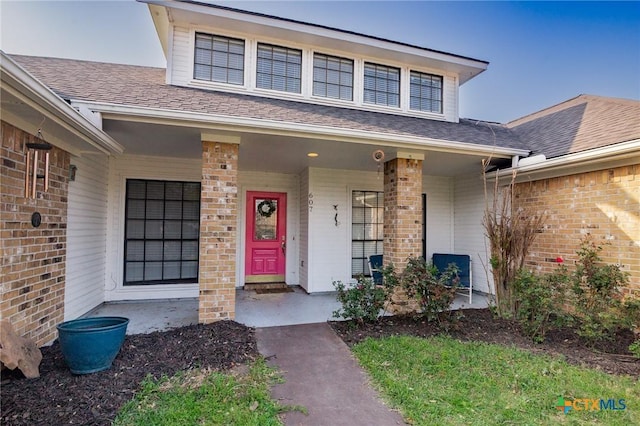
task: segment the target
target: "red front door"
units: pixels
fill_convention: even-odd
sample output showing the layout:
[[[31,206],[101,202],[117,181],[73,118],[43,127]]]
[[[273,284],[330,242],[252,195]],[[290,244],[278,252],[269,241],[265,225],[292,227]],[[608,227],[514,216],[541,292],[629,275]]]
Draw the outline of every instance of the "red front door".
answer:
[[[286,232],[286,193],[248,191],[246,207],[246,228],[245,283],[268,282],[285,282]]]

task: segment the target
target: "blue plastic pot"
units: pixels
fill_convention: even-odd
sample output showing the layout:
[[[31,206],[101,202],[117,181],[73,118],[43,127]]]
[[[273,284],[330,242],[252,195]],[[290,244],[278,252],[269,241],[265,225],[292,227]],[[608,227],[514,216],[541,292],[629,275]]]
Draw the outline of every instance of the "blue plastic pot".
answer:
[[[127,326],[129,322],[129,318],[119,317],[93,317],[91,318],[84,318],[63,322],[57,326],[62,353],[68,366],[73,374],[87,374],[105,370],[110,368],[124,341]]]

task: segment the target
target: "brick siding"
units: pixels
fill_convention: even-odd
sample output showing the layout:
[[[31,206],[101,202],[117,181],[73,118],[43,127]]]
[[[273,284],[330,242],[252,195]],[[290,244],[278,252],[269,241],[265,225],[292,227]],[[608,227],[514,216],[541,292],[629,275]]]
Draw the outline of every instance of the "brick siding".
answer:
[[[550,272],[558,266],[556,260],[559,256],[564,260],[564,264],[571,267],[577,259],[576,253],[582,237],[587,233],[592,235],[597,243],[603,246],[601,256],[604,262],[620,265],[622,270],[630,273],[630,281],[624,292],[640,298],[640,164],[518,184],[516,188],[517,203],[529,205],[534,211],[546,211],[548,217],[544,228],[535,241],[527,261],[529,266],[541,272]]]
[[[237,183],[238,145],[203,141],[202,188],[201,205],[199,274],[199,323],[206,323],[226,319],[235,319],[236,247],[238,204]]]
[[[2,298],[0,304],[0,318],[10,320],[18,334],[33,339],[41,346],[57,338],[56,325],[64,319],[65,266],[66,266],[68,174],[70,154],[54,147],[50,152],[50,176],[48,193],[43,192],[43,181],[38,180],[36,200],[25,198],[25,143],[36,141],[33,136],[7,123],[1,122],[1,181],[0,185],[1,207],[0,229],[1,253]],[[42,215],[42,224],[36,228],[31,225],[31,215],[37,211]]]
[[[384,233],[383,248],[385,265],[392,263],[398,272],[403,270],[409,257],[420,256],[422,251],[422,161],[400,158],[396,158],[385,163],[384,168]],[[392,297],[392,305],[389,310],[397,314],[416,311],[418,307],[417,303],[409,302],[406,294],[402,291],[397,291]]]

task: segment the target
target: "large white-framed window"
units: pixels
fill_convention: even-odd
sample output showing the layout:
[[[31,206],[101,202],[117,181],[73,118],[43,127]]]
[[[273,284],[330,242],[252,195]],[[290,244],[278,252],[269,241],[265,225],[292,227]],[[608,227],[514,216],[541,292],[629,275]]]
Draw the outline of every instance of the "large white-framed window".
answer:
[[[367,62],[364,62],[363,103],[395,107],[400,107],[400,79],[401,69],[395,67]]]
[[[290,48],[264,43],[258,43],[257,48],[256,87],[262,89],[266,89],[294,93],[301,93],[302,73],[302,50]]]
[[[195,39],[194,64],[193,79],[200,80],[239,85],[244,85],[245,40],[233,38],[224,36],[195,32]]]
[[[383,234],[384,212],[384,193],[377,191],[368,191],[354,190],[352,193],[352,211],[351,220],[352,232],[351,251],[352,255],[351,268],[351,274],[354,279],[360,275],[371,276],[368,264],[369,256],[377,254],[383,254]]]
[[[127,179],[126,186],[124,256],[124,286],[159,284],[192,283],[198,281],[200,198],[200,182],[190,182],[135,179]]]
[[[409,107],[411,110],[436,113],[442,113],[443,109],[443,77],[437,75],[411,70],[410,73],[410,103]]]
[[[354,60],[320,53],[314,53],[313,62],[313,95],[323,97],[349,101],[353,101],[354,75]]]

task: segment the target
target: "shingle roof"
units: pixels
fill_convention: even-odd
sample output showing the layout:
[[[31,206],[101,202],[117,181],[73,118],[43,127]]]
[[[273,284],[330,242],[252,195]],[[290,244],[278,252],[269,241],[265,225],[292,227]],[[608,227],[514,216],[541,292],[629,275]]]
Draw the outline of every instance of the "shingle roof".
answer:
[[[377,132],[388,135],[421,137],[456,142],[530,150],[550,158],[640,138],[640,102],[629,100],[583,95],[511,122],[506,125],[466,119],[456,123],[316,104],[168,85],[165,81],[166,69],[65,59],[10,55],[13,59],[64,99],[89,101],[188,112],[323,126],[347,130]]]
[[[423,137],[448,141],[519,149],[523,146],[512,131],[499,124],[464,119],[455,123],[308,103],[168,85],[165,80],[165,69],[65,59],[10,55],[13,59],[64,99],[89,101],[219,115],[233,117],[244,117],[355,130],[378,132],[391,135]]]
[[[511,122],[505,125],[515,132],[523,143],[533,150],[534,154],[541,153],[550,158],[610,145],[640,138],[640,102],[631,100],[602,97],[590,95],[581,95],[562,103]]]

